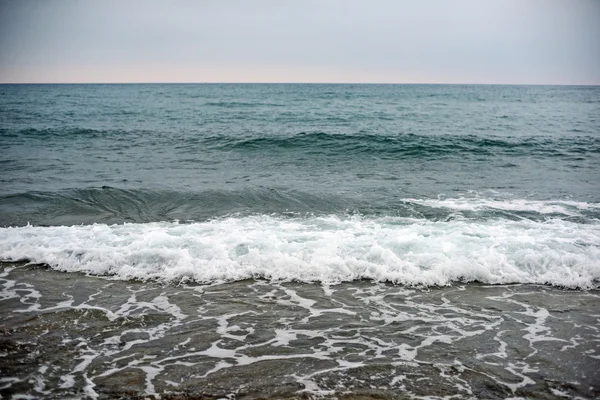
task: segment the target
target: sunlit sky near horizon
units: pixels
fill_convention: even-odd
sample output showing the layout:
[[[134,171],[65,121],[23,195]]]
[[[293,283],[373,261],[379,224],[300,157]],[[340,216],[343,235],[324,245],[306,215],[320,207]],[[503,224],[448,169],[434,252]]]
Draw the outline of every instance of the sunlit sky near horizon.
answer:
[[[386,0],[197,0],[158,1],[154,0],[0,0],[0,83],[141,82],[298,82],[367,83],[483,83],[508,84],[600,84],[600,0],[434,0],[412,1]]]

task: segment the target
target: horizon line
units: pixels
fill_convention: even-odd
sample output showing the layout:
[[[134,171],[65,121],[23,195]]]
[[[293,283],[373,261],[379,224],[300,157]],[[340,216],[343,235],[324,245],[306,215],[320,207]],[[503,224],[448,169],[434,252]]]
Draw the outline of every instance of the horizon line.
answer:
[[[0,85],[137,85],[147,85],[156,84],[160,85],[195,84],[202,84],[233,85],[237,84],[242,85],[266,85],[270,84],[277,85],[375,85],[458,85],[501,86],[589,86],[591,87],[600,86],[600,83],[494,83],[460,82],[295,82],[291,81],[271,82],[231,82],[224,81],[220,82],[202,81],[187,81],[183,82],[171,81],[124,82],[117,82],[82,81],[80,82],[0,82]]]

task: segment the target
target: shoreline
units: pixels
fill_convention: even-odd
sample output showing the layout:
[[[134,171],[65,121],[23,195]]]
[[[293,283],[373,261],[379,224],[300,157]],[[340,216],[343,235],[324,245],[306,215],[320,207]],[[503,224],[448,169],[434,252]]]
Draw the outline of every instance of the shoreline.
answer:
[[[0,373],[4,378],[0,394],[52,397],[119,398],[205,399],[232,398],[240,399],[277,398],[403,399],[417,396],[498,398],[541,395],[558,399],[560,393],[583,397],[599,396],[599,351],[594,345],[600,290],[568,291],[548,286],[530,285],[491,286],[472,284],[424,290],[362,281],[331,286],[246,280],[218,285],[163,285],[151,282],[121,281],[31,267],[9,269],[3,263],[0,272],[0,349],[4,355]]]

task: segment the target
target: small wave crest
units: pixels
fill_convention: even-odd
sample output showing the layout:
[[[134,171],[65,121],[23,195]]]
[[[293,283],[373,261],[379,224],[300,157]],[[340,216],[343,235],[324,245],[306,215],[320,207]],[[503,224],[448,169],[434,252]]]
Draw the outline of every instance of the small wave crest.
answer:
[[[433,208],[440,208],[461,211],[469,211],[474,212],[496,210],[511,212],[517,214],[523,212],[527,212],[545,215],[550,214],[575,217],[582,216],[582,212],[590,211],[593,212],[600,210],[600,204],[577,201],[565,200],[537,200],[515,199],[505,199],[467,198],[461,198],[431,199],[402,199],[409,204],[416,204]]]
[[[114,276],[119,279],[149,279],[171,282],[191,281],[205,283],[259,278],[280,281],[290,281],[334,283],[364,279],[408,285],[425,286],[447,285],[453,282],[477,281],[492,284],[525,283],[548,284],[571,288],[596,288],[600,277],[600,226],[596,223],[583,225],[557,219],[544,222],[499,220],[487,221],[431,221],[407,218],[387,217],[376,218],[324,216],[320,217],[288,218],[261,215],[244,217],[232,217],[188,224],[163,222],[159,223],[46,227],[34,226],[0,228],[0,259],[7,261],[27,260],[33,263],[42,263],[62,271]]]
[[[143,223],[161,221],[202,221],[230,216],[266,214],[284,216],[310,215],[314,216],[333,215],[343,216],[358,215],[369,217],[389,216],[425,219],[431,221],[442,221],[459,218],[480,221],[500,218],[513,220],[526,219],[543,222],[554,217],[584,223],[594,223],[600,221],[600,203],[566,200],[537,200],[473,197],[435,199],[429,198],[403,198],[391,196],[385,190],[369,192],[369,196],[353,196],[347,193],[319,193],[276,187],[249,187],[195,191],[132,189],[104,186],[48,192],[24,192],[0,196],[0,226],[47,225],[62,225],[104,223],[111,224],[127,222]]]
[[[541,137],[505,137],[466,135],[425,135],[407,134],[399,135],[355,134],[334,134],[322,132],[303,132],[295,135],[247,138],[240,138],[228,136],[217,136],[204,139],[210,148],[231,151],[301,151],[313,153],[360,154],[362,153],[383,158],[396,157],[454,157],[458,155],[490,156],[497,155],[520,156],[524,155],[537,156],[570,157],[587,153],[596,154],[600,151],[600,138],[584,136],[573,138],[539,136]]]
[[[198,221],[234,214],[246,214],[269,213],[279,214],[296,213],[332,213],[356,205],[342,196],[323,196],[295,190],[267,187],[251,187],[236,189],[214,189],[192,192],[165,190],[126,189],[104,186],[49,192],[25,192],[0,196],[0,225],[10,226],[30,224],[39,225],[58,225],[101,222],[106,223],[171,221],[175,220]]]

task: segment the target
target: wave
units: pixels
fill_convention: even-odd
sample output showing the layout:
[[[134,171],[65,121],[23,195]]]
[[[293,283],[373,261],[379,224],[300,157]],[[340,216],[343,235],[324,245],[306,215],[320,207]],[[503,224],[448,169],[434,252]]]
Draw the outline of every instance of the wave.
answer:
[[[199,221],[232,214],[267,213],[333,213],[358,204],[341,196],[326,195],[317,195],[289,189],[264,187],[253,187],[229,190],[221,189],[212,189],[195,192],[189,192],[168,190],[124,189],[107,186],[48,192],[31,191],[0,196],[0,226],[33,224],[42,225],[52,225],[101,222],[108,223],[169,221],[177,220]]]
[[[75,138],[116,141],[123,146],[139,141],[143,146],[152,143],[158,147],[173,146],[177,149],[187,149],[193,151],[259,152],[263,155],[271,153],[291,152],[314,156],[321,154],[328,156],[347,156],[366,155],[381,158],[450,158],[467,156],[480,157],[515,156],[562,158],[571,161],[581,161],[600,154],[600,137],[585,135],[551,136],[510,136],[435,134],[402,134],[394,135],[364,132],[349,134],[321,132],[301,132],[296,134],[275,136],[266,136],[261,133],[238,135],[221,134],[217,135],[194,131],[179,132],[169,135],[159,132],[145,130],[99,129],[67,126],[41,129],[31,128],[19,130],[0,128],[0,138],[15,140],[44,140],[47,145],[56,144]],[[342,120],[351,124],[351,120]]]
[[[389,217],[346,217],[330,216],[295,218],[258,215],[243,217],[232,217],[194,223],[162,222],[158,223],[45,227],[35,226],[0,228],[0,259],[7,261],[26,260],[33,263],[46,264],[57,270],[111,276],[120,279],[149,279],[167,282],[193,282],[208,283],[249,279],[334,283],[364,279],[407,285],[432,286],[475,281],[492,284],[529,283],[588,289],[597,287],[600,279],[600,224],[580,224],[557,219],[540,222],[528,220],[453,221],[431,221],[411,218]]]
[[[515,199],[506,199],[468,198],[462,197],[460,198],[434,199],[402,199],[408,203],[423,205],[429,207],[450,209],[460,211],[488,211],[495,210],[499,211],[522,212],[532,212],[538,214],[547,214],[569,216],[582,216],[582,212],[594,212],[600,209],[600,203],[593,203],[568,200],[537,200]]]
[[[389,135],[365,134],[348,135],[319,132],[307,133],[303,132],[292,136],[283,136],[241,138],[226,136],[215,136],[204,139],[205,144],[211,148],[229,151],[259,151],[265,153],[270,150],[289,151],[302,151],[314,153],[359,154],[363,153],[384,158],[393,156],[418,157],[453,157],[466,154],[481,156],[508,155],[517,156],[578,157],[588,154],[597,155],[600,151],[600,138],[590,136],[562,137],[537,136],[531,137],[506,137],[466,135],[423,135],[409,134],[393,136]]]
[[[108,129],[102,129],[68,126],[63,127],[43,128],[28,128],[17,130],[13,130],[4,128],[0,128],[0,138],[9,138],[47,140],[70,140],[75,138],[94,139],[129,140],[135,137],[140,138],[156,134],[155,132],[144,130]]]
[[[366,196],[353,196],[347,193],[315,193],[279,187],[250,187],[235,189],[211,189],[193,192],[169,190],[127,189],[104,186],[48,192],[31,191],[0,196],[0,226],[93,224],[98,222],[111,224],[129,222],[143,223],[161,221],[201,221],[233,215],[248,215],[265,214],[285,216],[311,215],[315,216],[332,215],[392,216],[399,217],[420,218],[432,221],[443,221],[456,218],[482,220],[502,218],[514,220],[523,219],[543,221],[553,217],[581,223],[596,222],[600,220],[600,203],[566,200],[536,200],[469,197],[434,199],[405,198],[390,196],[387,191],[372,191]]]

